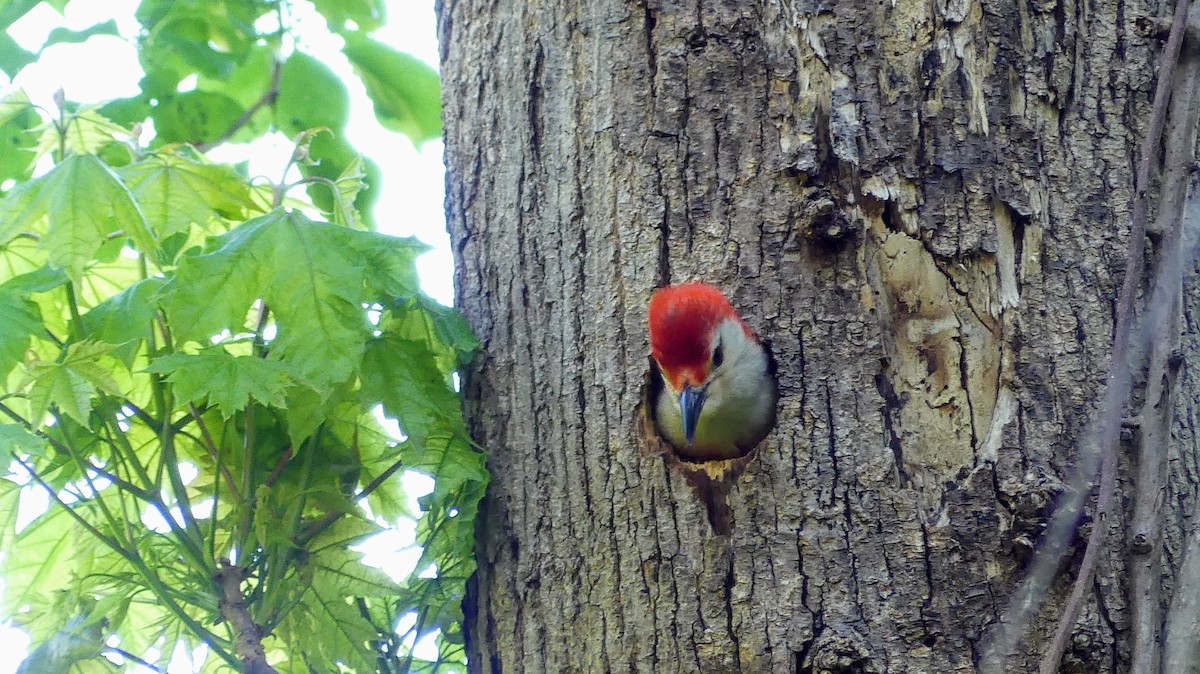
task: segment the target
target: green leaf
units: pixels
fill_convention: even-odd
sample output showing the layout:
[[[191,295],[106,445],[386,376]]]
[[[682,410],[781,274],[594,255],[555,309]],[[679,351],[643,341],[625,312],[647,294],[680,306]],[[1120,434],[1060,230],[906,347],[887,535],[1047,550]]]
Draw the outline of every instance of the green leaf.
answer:
[[[112,100],[100,106],[97,110],[98,114],[112,121],[116,124],[127,127],[144,122],[150,115],[152,108],[149,97],[143,94],[132,97]]]
[[[99,624],[84,624],[84,616],[76,615],[69,619],[61,629],[38,647],[24,660],[16,670],[16,674],[59,674],[69,671],[81,662],[100,657],[107,648],[105,642],[108,636]]]
[[[174,651],[172,648],[159,648],[161,644],[176,644],[181,639],[192,640],[196,637],[188,630],[176,616],[165,609],[159,601],[136,601],[130,604],[121,638],[121,647],[131,652],[142,654],[157,653],[159,657],[151,662],[164,672],[168,670],[168,663]],[[221,674],[229,674],[230,669],[224,669]]]
[[[73,279],[78,280],[86,267],[97,255],[110,236],[122,231],[144,250],[153,250],[154,243],[141,212],[129,191],[112,171],[93,155],[71,155],[41,178],[21,184],[0,201],[0,243],[5,243],[24,231],[41,234],[40,247],[47,252],[49,263],[66,271]]]
[[[33,295],[46,292],[66,282],[66,276],[60,271],[44,266],[38,269],[17,275],[0,285],[0,342],[0,380],[10,373],[14,365],[23,362],[30,344],[30,338],[35,336],[45,338],[47,330],[52,330],[45,320],[44,307],[39,302],[48,303],[45,297],[34,299]],[[52,315],[58,313],[57,308],[52,306],[49,311]]]
[[[6,455],[10,452],[19,454],[40,455],[45,451],[45,441],[28,431],[22,426],[18,424],[0,424],[0,452],[4,452],[7,460],[11,458]]]
[[[235,100],[223,94],[195,90],[162,97],[152,114],[157,135],[156,140],[159,144],[177,142],[198,145],[216,141],[232,128],[236,120],[243,114],[244,110]]]
[[[4,30],[21,18],[39,4],[45,4],[55,9],[61,14],[63,9],[69,0],[0,0],[0,30]]]
[[[14,292],[27,296],[37,293],[44,293],[59,287],[69,280],[61,270],[45,266],[17,275],[4,282],[0,287],[10,292]]]
[[[452,374],[460,369],[479,345],[465,319],[456,311],[424,296],[418,296],[400,300],[381,320],[380,326],[384,331],[401,338],[421,341],[428,346],[437,365],[448,383]]]
[[[112,352],[113,356],[130,366],[139,346],[151,333],[153,319],[157,311],[156,296],[166,282],[163,277],[152,277],[136,283],[94,307],[82,316],[84,331],[90,337],[116,346]]]
[[[368,401],[380,400],[387,415],[398,419],[404,433],[421,444],[438,428],[462,429],[458,397],[448,384],[446,378],[434,364],[428,345],[422,341],[400,338],[393,334],[386,333],[370,340],[363,358],[362,390]]]
[[[300,608],[290,612],[287,627],[293,636],[301,639],[305,647],[307,659],[317,666],[315,671],[338,671],[337,663],[343,663],[357,672],[375,672],[374,654],[369,643],[378,636],[372,624],[364,618],[348,597],[341,593],[335,583],[314,583],[312,588],[305,593]],[[315,640],[310,637],[319,633],[323,638]]]
[[[270,345],[271,358],[293,364],[300,377],[319,389],[344,380],[358,367],[369,327],[362,304],[368,295],[365,287],[367,270],[392,269],[411,259],[418,243],[313,221],[298,213],[278,210],[246,222],[229,233],[213,239],[203,254],[182,258],[175,276],[164,291],[168,316],[178,339],[207,343],[210,337],[226,329],[236,333],[245,331],[246,316],[253,303],[261,297],[275,316],[279,330]]]
[[[345,139],[329,133],[321,133],[312,137],[308,150],[309,163],[300,165],[304,177],[320,176],[339,184],[337,192],[342,194],[343,188],[340,182],[344,176],[355,176],[362,170],[362,189],[356,193],[353,203],[360,217],[367,222],[371,221],[370,208],[378,197],[379,176],[377,166],[369,160],[361,158]],[[314,182],[308,186],[307,192],[314,205],[337,219],[339,207],[336,196],[327,184]]]
[[[96,342],[79,342],[70,345],[61,361],[52,362],[40,361],[30,365],[31,386],[30,401],[38,420],[52,403],[80,424],[86,426],[92,400],[98,389],[114,395],[121,395],[121,388],[114,378],[112,367],[101,358],[112,350],[113,345]]]
[[[171,152],[157,152],[136,163],[122,167],[118,172],[137,200],[153,231],[162,239],[176,233],[187,232],[193,224],[205,229],[214,218],[237,220],[243,219],[251,203],[249,190],[245,182],[228,167],[190,159]]]
[[[39,4],[42,0],[0,0],[0,30],[7,29],[11,24],[15,22]]]
[[[146,74],[139,82],[141,92],[148,102],[177,95],[179,82],[191,71],[179,61],[178,56],[163,48],[153,48],[153,44],[143,40],[139,54],[139,59]]]
[[[96,109],[89,108],[72,115],[68,118],[65,129],[61,135],[51,128],[41,134],[36,152],[40,155],[64,149],[69,153],[82,155],[97,154],[114,144],[128,138],[130,134],[126,128],[101,115]]]
[[[43,123],[24,93],[15,93],[0,101],[0,182],[10,179],[25,180],[30,176],[37,156],[38,136],[35,130]]]
[[[224,417],[228,418],[248,405],[251,398],[266,406],[284,407],[286,390],[294,382],[290,370],[285,364],[252,356],[233,356],[221,350],[197,354],[176,353],[154,359],[144,371],[165,374],[174,387],[175,397],[179,403],[205,401],[218,407]]]
[[[256,45],[248,53],[244,60],[236,64],[232,72],[227,76],[212,78],[202,75],[198,77],[196,89],[225,95],[234,99],[244,108],[248,108],[264,96],[270,88],[275,60],[275,49],[268,45]],[[259,130],[254,136],[262,135],[267,129]]]
[[[0,332],[0,377],[6,375],[12,367],[22,362],[25,352],[29,345],[29,337],[40,333],[43,328],[41,313],[37,305],[26,296],[4,291],[0,285],[0,325],[5,326]]]
[[[19,495],[42,490],[0,479],[0,575],[6,582],[0,619],[12,619],[34,639],[22,672],[111,672],[115,667],[95,654],[108,637],[165,671],[176,643],[201,643],[160,593],[165,592],[202,625],[215,626],[212,648],[233,652],[207,573],[181,561],[177,533],[149,531],[141,523],[152,497],[174,510],[180,500],[165,483],[162,421],[172,423],[177,460],[191,463],[200,474],[185,486],[193,503],[214,502],[213,514],[199,519],[203,557],[221,560],[234,548],[283,591],[277,602],[266,646],[280,672],[400,670],[405,646],[391,631],[399,614],[420,611],[423,633],[442,627],[437,662],[409,661],[415,672],[463,663],[459,605],[471,561],[473,520],[486,477],[482,455],[468,439],[449,379],[477,345],[460,316],[421,297],[413,263],[423,245],[370,232],[370,206],[379,194],[378,168],[346,141],[346,85],[297,45],[286,11],[278,27],[275,0],[139,0],[138,54],[146,74],[139,94],[88,110],[68,102],[65,134],[60,134],[19,93],[0,103],[0,184],[15,184],[0,197],[0,363],[11,409],[40,428],[0,423],[0,448],[23,454],[71,510],[53,504],[17,533]],[[420,142],[440,131],[435,70],[366,37],[381,25],[385,0],[313,0],[362,77],[383,122]],[[400,462],[438,478],[416,532],[439,577],[398,585],[349,548],[380,528],[354,503],[354,495]],[[271,209],[276,197],[269,184],[170,144],[261,139],[273,126],[289,133],[327,126],[300,164],[307,188],[312,199],[338,226]],[[9,39],[2,29],[36,5],[63,6],[68,0],[0,0],[0,65],[18,69],[34,57]],[[373,517],[414,516],[398,476],[393,475],[364,499]],[[73,519],[73,513],[130,547],[167,588],[155,590],[132,562],[104,546]],[[201,428],[151,395],[159,382],[167,386],[169,404],[206,401],[202,419],[222,458],[207,453]],[[271,476],[248,523],[217,466],[256,486]],[[92,494],[76,457],[103,466],[138,487],[115,480]],[[411,437],[399,443],[385,433],[372,412],[380,399],[398,416]],[[81,30],[55,29],[46,44],[114,34],[117,19]],[[293,517],[303,531],[328,514],[342,518],[297,550]],[[149,118],[158,130],[148,155],[126,129]],[[151,352],[145,345],[160,316],[173,341]],[[61,287],[71,278],[82,324],[76,323]],[[206,674],[230,669],[214,654],[195,667]],[[265,334],[255,336],[257,300],[269,309]],[[48,155],[59,164],[33,180],[33,166]],[[282,559],[256,545],[255,536],[288,552]],[[90,428],[88,424],[118,414],[117,427]],[[280,91],[264,102],[276,72]],[[247,588],[252,611],[265,608]],[[46,408],[58,417],[42,427]],[[139,258],[121,254],[132,244]]]
[[[115,19],[114,19],[79,30],[72,30],[62,27],[57,27],[50,32],[44,44],[43,49],[51,45],[61,43],[81,43],[96,35],[103,35],[120,36]]]
[[[346,42],[343,51],[354,66],[374,104],[376,115],[383,127],[406,134],[416,145],[440,136],[442,132],[439,77],[435,70],[415,57],[395,50],[372,39],[356,33],[345,35]]]
[[[408,443],[402,445],[405,468],[424,473],[434,478],[439,490],[450,490],[468,482],[485,485],[489,479],[484,453],[474,448],[461,433],[440,432],[429,435],[422,444]],[[465,508],[474,504],[457,504]]]
[[[331,214],[333,222],[345,226],[359,228],[363,227],[362,217],[354,206],[356,200],[359,194],[366,188],[364,166],[361,158],[357,158],[342,173],[334,182],[336,190],[333,196],[334,209]]]
[[[105,622],[109,628],[118,627],[126,614],[132,598],[127,592],[114,592],[98,599],[89,608],[82,624],[85,626]]]
[[[5,326],[0,332],[0,380],[9,372],[14,365],[22,362],[31,336],[42,334],[45,328],[40,307],[29,297],[36,292],[42,292],[56,286],[65,280],[60,273],[45,267],[39,270],[16,276],[0,285],[0,326]]]
[[[79,531],[65,510],[54,507],[35,519],[17,534],[14,529],[18,512],[17,497],[20,489],[6,488],[11,491],[4,496],[6,504],[11,502],[11,506],[4,508],[4,532],[5,550],[17,550],[21,554],[7,554],[0,557],[0,574],[5,580],[0,608],[0,615],[13,616],[25,605],[37,606],[43,605],[54,592],[66,588],[70,582],[76,561],[75,554],[79,549]]]
[[[349,115],[349,96],[345,85],[340,78],[321,61],[303,52],[296,51],[287,59],[282,68],[278,95],[275,102],[276,123],[285,134],[293,136],[312,128],[327,128],[339,133],[345,128]]]
[[[6,31],[0,30],[0,71],[4,72],[10,80],[15,78],[18,73],[27,65],[37,61],[36,55],[22,48],[10,37]]]
[[[147,73],[154,68],[163,66],[184,76],[194,72],[212,78],[229,77],[236,64],[243,60],[258,38],[253,24],[260,13],[270,7],[264,3],[240,0],[203,2],[194,0],[165,2],[153,0],[140,3],[136,15],[145,30],[138,55]]]
[[[0,124],[6,123],[32,109],[32,104],[27,95],[21,91],[17,91],[12,93],[0,100]]]
[[[344,596],[386,598],[395,596],[400,589],[385,572],[375,567],[366,566],[362,561],[362,554],[350,549],[348,545],[333,547],[322,552],[314,561],[317,568],[314,575],[314,582],[337,590]]]
[[[65,367],[57,364],[43,364],[42,369],[32,369],[34,380],[30,393],[31,405],[40,418],[52,403],[80,423],[85,424],[96,389],[87,379]]]
[[[372,32],[384,24],[386,4],[383,0],[313,0],[316,9],[324,16],[331,31],[339,33],[349,30],[355,30],[365,32]]]

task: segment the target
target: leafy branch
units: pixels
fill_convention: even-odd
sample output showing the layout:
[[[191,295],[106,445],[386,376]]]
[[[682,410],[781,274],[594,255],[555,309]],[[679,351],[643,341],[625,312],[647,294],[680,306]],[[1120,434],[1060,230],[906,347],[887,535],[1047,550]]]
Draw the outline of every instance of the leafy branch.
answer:
[[[301,49],[280,49],[291,27],[257,29],[269,13],[285,18],[287,1],[253,0],[247,3],[142,3],[139,47],[145,74],[141,94],[89,110],[59,96],[54,111],[40,110],[19,94],[0,101],[0,132],[15,140],[0,162],[0,220],[0,440],[11,458],[10,474],[0,480],[0,545],[11,552],[1,562],[0,616],[28,629],[34,645],[27,668],[62,672],[108,653],[162,672],[176,644],[210,647],[202,672],[376,671],[377,665],[424,667],[395,632],[396,616],[419,613],[418,637],[439,630],[447,640],[458,634],[463,583],[473,568],[473,517],[487,480],[481,451],[469,441],[451,379],[477,346],[461,317],[422,296],[414,264],[424,245],[370,231],[371,168],[346,141],[347,89],[326,66]],[[385,123],[420,143],[439,132],[436,73],[355,30],[376,26],[371,0],[362,6],[320,2]],[[211,163],[204,152],[273,131],[299,139],[290,163],[304,176],[296,183],[256,184],[230,166]],[[365,563],[353,547],[401,518],[419,518],[417,541],[443,575],[397,582]],[[435,490],[414,510],[398,478],[402,470],[417,470],[435,478]],[[20,497],[31,489],[46,493],[50,509],[30,513]],[[379,406],[403,428],[404,438],[390,438],[375,417]],[[297,184],[308,188],[308,204],[288,194]],[[33,166],[45,156],[53,168],[33,178]],[[446,658],[462,663],[461,648],[443,645]],[[141,144],[148,119],[156,136]]]

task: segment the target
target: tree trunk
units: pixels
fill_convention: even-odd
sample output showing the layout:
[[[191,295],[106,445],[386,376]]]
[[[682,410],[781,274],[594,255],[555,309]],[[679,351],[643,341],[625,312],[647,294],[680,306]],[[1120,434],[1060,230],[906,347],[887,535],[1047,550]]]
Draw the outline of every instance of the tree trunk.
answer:
[[[458,302],[482,340],[484,350],[463,384],[473,434],[488,450],[493,480],[478,521],[478,571],[465,608],[472,670],[484,672],[976,672],[1100,410],[1128,234],[1136,152],[1148,117],[1167,3],[862,0],[495,2],[443,0],[439,8],[448,166],[447,208],[457,265]],[[698,279],[718,284],[775,352],[781,396],[776,430],[749,457],[731,462],[683,464],[645,422],[648,355],[645,306],[655,286]],[[1126,524],[1132,504],[1118,497],[1108,515],[1098,569],[1060,671],[1108,673],[1128,670],[1131,656]],[[1164,610],[1200,481],[1194,434],[1199,387],[1180,376],[1165,506]],[[1014,672],[1034,671],[1082,557],[1083,539],[1076,537],[1040,611],[1007,666]],[[1185,360],[1194,359],[1200,303],[1191,292],[1183,304]],[[1138,459],[1130,441],[1121,443],[1116,493],[1130,493]]]

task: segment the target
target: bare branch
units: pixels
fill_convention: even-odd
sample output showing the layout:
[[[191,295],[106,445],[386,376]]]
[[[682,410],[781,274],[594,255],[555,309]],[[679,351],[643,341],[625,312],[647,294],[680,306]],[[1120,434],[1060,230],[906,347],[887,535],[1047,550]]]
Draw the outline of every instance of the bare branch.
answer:
[[[1132,674],[1154,674],[1158,672],[1162,648],[1161,643],[1162,514],[1167,475],[1167,456],[1174,410],[1177,367],[1174,362],[1181,334],[1181,302],[1182,284],[1181,231],[1185,219],[1196,207],[1189,200],[1191,168],[1195,161],[1200,63],[1195,53],[1195,45],[1189,32],[1182,59],[1184,65],[1177,71],[1166,141],[1165,174],[1155,230],[1167,233],[1161,244],[1156,282],[1145,325],[1150,332],[1151,350],[1143,408],[1140,414],[1143,422],[1138,444],[1138,471],[1130,532],[1131,562],[1130,598],[1132,613],[1133,649]]]
[[[1167,313],[1178,312],[1181,272],[1178,260],[1181,226],[1195,154],[1197,85],[1200,81],[1200,63],[1195,56],[1195,43],[1182,50],[1183,42],[1193,42],[1189,37],[1175,38],[1190,22],[1191,5],[1181,1],[1186,21],[1180,23],[1178,6],[1170,38],[1179,42],[1178,66],[1160,68],[1159,87],[1171,81],[1170,122],[1165,141],[1164,175],[1153,232],[1169,232],[1157,261],[1153,294],[1137,343],[1114,344],[1113,364],[1143,362],[1145,344],[1150,343],[1153,354],[1149,367],[1142,431],[1143,451],[1140,456],[1132,534],[1143,546],[1134,545],[1134,552],[1142,555],[1132,563],[1131,603],[1134,615],[1134,653],[1132,674],[1156,674],[1160,655],[1161,501],[1160,494],[1166,475],[1166,449],[1173,410],[1173,387],[1163,382],[1168,375],[1167,359],[1179,340],[1179,320],[1168,320]],[[1106,410],[1100,484],[1095,519],[1081,566],[1039,670],[1044,674],[1055,673],[1083,605],[1084,593],[1091,584],[1099,549],[1108,527],[1104,521],[1115,489],[1117,434],[1106,432],[1115,425],[1107,417],[1118,410]],[[1139,237],[1138,224],[1144,224],[1149,165],[1145,148],[1157,146],[1157,139],[1148,134],[1139,166],[1139,185],[1135,203],[1133,235]],[[1126,276],[1121,293],[1122,309],[1128,299],[1129,313],[1125,315],[1127,336],[1132,317],[1132,297],[1139,279]]]
[[[1178,0],[1171,26],[1171,32],[1162,54],[1149,127],[1139,153],[1124,277],[1118,299],[1111,361],[1107,372],[1105,395],[1100,407],[1100,423],[1079,446],[1079,458],[1073,482],[1054,514],[1031,571],[1022,586],[1012,597],[994,636],[989,655],[980,666],[983,673],[1002,671],[1008,658],[1041,604],[1074,535],[1075,526],[1097,470],[1102,472],[1092,531],[1079,575],[1048,651],[1044,655],[1041,665],[1042,672],[1055,670],[1077,616],[1084,588],[1090,583],[1097,547],[1107,525],[1104,515],[1113,494],[1116,449],[1124,409],[1132,384],[1130,338],[1134,314],[1134,301],[1143,278],[1147,205],[1146,197],[1165,122],[1173,77],[1183,40],[1190,2]]]

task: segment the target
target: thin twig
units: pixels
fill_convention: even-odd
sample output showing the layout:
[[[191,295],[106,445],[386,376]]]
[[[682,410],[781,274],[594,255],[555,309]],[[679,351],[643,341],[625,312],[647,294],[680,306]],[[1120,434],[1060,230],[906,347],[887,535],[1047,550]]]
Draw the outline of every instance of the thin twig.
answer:
[[[336,511],[329,513],[306,528],[297,541],[297,545],[302,546],[306,544],[317,536],[339,519],[345,513]],[[351,499],[354,503],[365,498],[378,488],[390,477],[403,466],[403,461],[397,460],[369,483]]]
[[[1138,161],[1138,184],[1134,195],[1133,220],[1129,233],[1129,252],[1126,261],[1126,272],[1117,304],[1116,336],[1112,340],[1112,361],[1109,366],[1109,381],[1120,381],[1121,395],[1113,401],[1114,406],[1105,410],[1100,446],[1100,483],[1091,533],[1087,538],[1087,546],[1066,605],[1059,616],[1054,635],[1039,664],[1041,674],[1055,674],[1084,602],[1084,591],[1091,585],[1099,549],[1109,525],[1105,521],[1116,485],[1117,440],[1120,429],[1121,410],[1129,395],[1132,363],[1130,359],[1129,335],[1134,319],[1133,302],[1142,278],[1142,268],[1145,264],[1146,193],[1150,187],[1151,164],[1158,155],[1159,140],[1163,133],[1169,101],[1179,115],[1188,115],[1195,77],[1182,76],[1183,82],[1189,83],[1189,89],[1176,88],[1171,96],[1190,6],[1190,1],[1178,0],[1162,62],[1159,66],[1151,123]],[[1159,200],[1159,212],[1168,211],[1170,217],[1179,218],[1183,205],[1183,194],[1187,193],[1187,169],[1183,167],[1182,194],[1169,197],[1164,193]],[[1181,149],[1168,147],[1169,161],[1186,162],[1176,155]],[[1164,287],[1171,279],[1160,279],[1155,287]],[[1173,174],[1177,167],[1169,165],[1166,169]],[[1187,120],[1179,119],[1176,124],[1187,124]],[[1172,138],[1171,143],[1180,143],[1182,139]],[[1188,101],[1180,100],[1185,93]]]
[[[71,449],[61,442],[36,427],[7,406],[0,402],[0,412],[4,413],[24,427],[28,431],[47,442],[62,454],[74,455]],[[87,465],[93,469],[99,475],[109,480],[123,489],[132,493],[145,500],[154,501],[148,492],[125,480],[103,467],[88,461]],[[112,445],[111,439],[108,443]]]
[[[999,625],[990,653],[980,669],[985,672],[1002,671],[1034,613],[1038,610],[1066,551],[1097,468],[1101,474],[1092,531],[1080,570],[1051,642],[1041,661],[1041,671],[1055,671],[1082,604],[1083,589],[1090,584],[1098,545],[1107,524],[1105,517],[1115,483],[1116,449],[1123,409],[1131,389],[1132,375],[1129,364],[1131,327],[1134,317],[1134,301],[1143,277],[1145,248],[1146,196],[1165,121],[1172,80],[1183,39],[1183,30],[1190,3],[1186,0],[1177,0],[1169,37],[1162,54],[1149,127],[1139,152],[1123,283],[1118,297],[1111,361],[1107,370],[1105,395],[1100,409],[1099,442],[1081,442],[1074,484],[1055,511],[1041,547],[1023,586],[1012,598]]]
[[[193,403],[188,403],[188,409],[200,429],[204,440],[203,445],[224,479],[233,495],[240,505],[245,505],[246,501],[243,495],[239,492],[236,481],[226,466],[220,459],[218,450],[210,432],[199,411]]]
[[[57,505],[66,511],[68,515],[87,531],[98,539],[119,555],[127,560],[132,562],[137,559],[136,554],[125,548],[115,539],[102,532],[94,526],[73,509],[70,505],[63,501],[56,491],[36,472],[32,466],[14,452],[10,451],[10,455],[49,496]]]
[[[1181,332],[1180,297],[1182,289],[1181,241],[1185,212],[1189,210],[1189,188],[1195,151],[1200,64],[1191,35],[1185,37],[1172,98],[1166,133],[1164,172],[1154,230],[1165,234],[1160,243],[1153,294],[1143,323],[1150,336],[1151,347],[1143,406],[1139,415],[1144,422],[1139,436],[1138,471],[1133,497],[1134,505],[1129,538],[1133,554],[1130,563],[1130,594],[1133,652],[1130,674],[1157,674],[1162,651],[1160,636],[1162,621],[1161,605],[1163,492],[1167,477],[1167,455],[1174,412],[1176,369],[1172,364],[1172,355],[1178,347]]]
[[[0,412],[4,413],[21,425],[28,431],[53,446],[60,453],[73,456],[74,452],[67,446],[43,431],[37,428],[6,405],[0,402]],[[151,503],[155,503],[156,499],[147,491],[131,483],[102,467],[88,461],[87,465],[99,475],[109,480],[123,489]],[[114,445],[111,440],[106,440],[110,446]]]
[[[1147,198],[1152,163],[1157,156],[1184,36],[1184,29],[1191,3],[1185,0],[1178,0],[1168,40],[1160,66],[1150,126],[1140,152],[1125,273],[1118,301],[1116,333],[1114,337],[1112,360],[1108,371],[1109,391],[1116,393],[1102,419],[1100,481],[1092,527],[1083,559],[1067,602],[1061,613],[1052,639],[1041,661],[1040,673],[1051,674],[1056,671],[1082,607],[1085,588],[1090,587],[1100,546],[1108,527],[1106,517],[1115,488],[1115,476],[1121,409],[1128,398],[1131,386],[1131,351],[1129,338],[1134,317],[1134,299],[1144,274],[1144,265]],[[1159,210],[1174,208],[1177,215],[1182,206],[1182,198],[1171,204],[1160,198]],[[1191,106],[1183,104],[1181,115]],[[1186,195],[1186,179],[1183,188]]]
[[[167,670],[162,669],[142,658],[120,648],[111,646],[106,646],[106,651],[119,656],[135,663],[141,667],[148,669],[159,674],[167,674]]]
[[[277,59],[274,64],[270,84],[267,90],[251,107],[244,111],[220,137],[208,143],[202,143],[195,146],[196,150],[201,153],[205,153],[227,142],[255,116],[261,108],[274,102],[278,95],[282,69],[282,62]]]
[[[266,487],[273,487],[280,476],[283,470],[290,461],[293,455],[293,448],[289,445],[284,451],[281,457],[271,471],[264,483]]]

